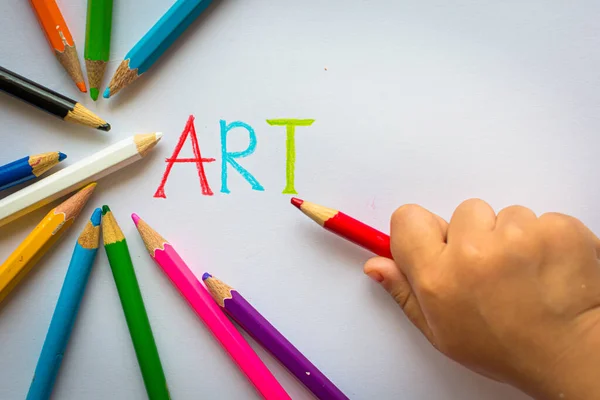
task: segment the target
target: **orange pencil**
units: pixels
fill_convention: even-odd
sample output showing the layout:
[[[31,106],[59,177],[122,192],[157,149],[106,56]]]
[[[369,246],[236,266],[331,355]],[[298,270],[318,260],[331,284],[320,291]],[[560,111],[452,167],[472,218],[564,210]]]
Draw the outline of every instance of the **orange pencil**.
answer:
[[[73,39],[66,23],[55,0],[30,0],[33,8],[48,40],[58,60],[62,65],[82,93],[87,91],[76,49]]]

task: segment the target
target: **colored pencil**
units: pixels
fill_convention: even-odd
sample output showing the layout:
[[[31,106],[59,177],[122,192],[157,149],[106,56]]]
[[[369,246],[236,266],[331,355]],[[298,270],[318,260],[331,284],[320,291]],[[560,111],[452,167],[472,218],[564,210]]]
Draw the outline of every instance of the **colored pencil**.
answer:
[[[96,183],[91,183],[67,200],[51,210],[0,267],[0,301],[1,303],[12,290],[34,266],[37,262],[56,242],[71,225],[87,202],[95,187]]]
[[[202,277],[207,288],[218,305],[230,316],[249,334],[277,359],[319,399],[336,400],[349,400],[340,390],[266,319],[237,291],[206,272]]]
[[[53,167],[66,158],[66,155],[60,152],[51,152],[27,156],[2,166],[0,166],[0,191],[36,178]]]
[[[107,122],[76,101],[17,74],[0,66],[0,90],[5,92],[46,112],[66,121],[75,123],[95,128],[104,131],[109,131],[111,127]]]
[[[150,324],[125,238],[111,211],[105,204],[102,208],[103,215],[102,226],[104,245],[119,295],[123,310],[149,399],[154,400],[170,398],[166,380]]]
[[[131,215],[150,255],[172,282],[191,307],[204,323],[264,398],[270,400],[276,400],[290,399],[290,397],[227,317],[216,304],[206,289],[189,268],[170,244],[135,214]]]
[[[171,7],[127,54],[117,69],[103,95],[104,99],[114,95],[134,81],[151,67],[172,44],[203,11],[208,7],[212,0],[178,0]]]
[[[58,300],[48,330],[28,393],[27,400],[36,400],[49,399],[53,389],[71,333],[96,255],[99,243],[101,214],[101,209],[97,208],[93,213],[77,240]]]
[[[51,175],[40,180],[27,187],[0,200],[0,227],[56,199],[82,187],[91,181],[99,179],[144,157],[156,144],[162,138],[162,133],[136,135],[112,145]]]
[[[88,0],[87,7],[86,39],[84,52],[84,56],[86,67],[91,98],[96,101],[98,97],[100,88],[106,65],[109,60],[112,22],[112,18],[113,0]]]
[[[66,23],[55,0],[30,0],[40,24],[51,47],[54,51],[56,57],[74,82],[80,91],[85,93],[87,91],[75,45],[73,39]]]
[[[389,235],[383,233],[335,209],[328,208],[296,198],[292,198],[291,203],[309,217],[326,229],[368,250],[382,257],[392,258],[390,247],[390,239]]]

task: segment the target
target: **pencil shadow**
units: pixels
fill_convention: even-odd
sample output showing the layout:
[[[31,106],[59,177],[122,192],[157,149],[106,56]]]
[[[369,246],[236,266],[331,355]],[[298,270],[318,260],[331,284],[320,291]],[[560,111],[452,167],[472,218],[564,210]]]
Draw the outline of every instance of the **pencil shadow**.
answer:
[[[61,120],[61,119],[36,108],[17,99],[2,95],[0,98],[0,109],[8,114],[21,116],[24,120],[28,120],[32,125],[41,127],[45,130],[48,129],[57,134],[64,135],[64,138],[57,138],[56,142],[60,144],[73,140],[76,137],[88,142],[92,141],[102,143],[110,140],[109,134],[100,131],[93,128]],[[61,149],[40,149],[38,150],[31,150],[33,154]],[[20,132],[17,134],[25,136],[26,132]]]
[[[368,259],[376,255],[360,247],[323,229],[316,229],[312,226],[306,226],[299,230],[304,241],[313,244],[313,246],[322,249],[323,253],[328,253],[332,254],[334,258],[339,259],[345,265],[352,265],[353,267],[357,264],[361,265]]]
[[[170,55],[189,43],[188,37],[199,33],[207,20],[215,13],[221,3],[228,2],[228,0],[214,0],[208,7],[164,53],[149,70],[145,72],[141,78],[134,82],[124,89],[113,98],[111,97],[108,102],[110,109],[121,107],[133,101],[142,93],[152,90],[151,85],[145,84],[140,84],[140,80],[149,81],[159,78],[153,76],[157,73],[156,71],[163,68],[168,69],[168,65],[173,62]]]

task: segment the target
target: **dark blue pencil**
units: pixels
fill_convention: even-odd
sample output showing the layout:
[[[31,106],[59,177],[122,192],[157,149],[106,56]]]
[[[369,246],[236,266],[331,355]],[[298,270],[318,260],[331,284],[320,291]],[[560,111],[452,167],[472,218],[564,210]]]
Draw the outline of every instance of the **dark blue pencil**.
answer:
[[[38,177],[42,174],[47,171],[66,158],[66,155],[60,152],[50,152],[31,156],[27,156],[0,167],[0,191]]]

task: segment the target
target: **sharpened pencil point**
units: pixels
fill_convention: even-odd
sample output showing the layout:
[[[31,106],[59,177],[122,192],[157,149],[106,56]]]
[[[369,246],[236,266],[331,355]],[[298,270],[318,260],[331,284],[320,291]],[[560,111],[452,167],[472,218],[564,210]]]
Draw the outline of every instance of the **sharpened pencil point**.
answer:
[[[102,214],[105,215],[109,212],[111,211],[108,205],[103,205],[102,208]]]
[[[103,97],[107,99],[110,98],[110,89],[108,86],[104,91],[103,93]]]
[[[203,281],[209,278],[212,278],[212,275],[206,272],[202,275],[202,279]]]
[[[57,153],[59,154],[58,160],[59,162],[62,161],[67,158],[67,155],[61,152]]]
[[[99,208],[96,208],[93,213],[90,219],[91,222],[93,226],[99,226],[101,222],[102,212],[103,211]]]
[[[137,226],[139,221],[140,221],[140,217],[135,213],[133,213],[132,212],[131,217],[135,225]]]
[[[98,88],[90,88],[90,97],[91,97],[93,101],[97,101],[99,95],[99,91]]]
[[[291,204],[295,206],[296,208],[300,209],[302,204],[303,204],[304,200],[294,197],[292,197],[291,200]]]
[[[81,82],[76,83],[76,85],[82,93],[86,93],[87,92],[87,88],[86,87],[85,82],[81,81]]]
[[[111,130],[111,125],[109,123],[105,123],[105,124],[98,126],[97,130],[98,129],[107,132]]]

